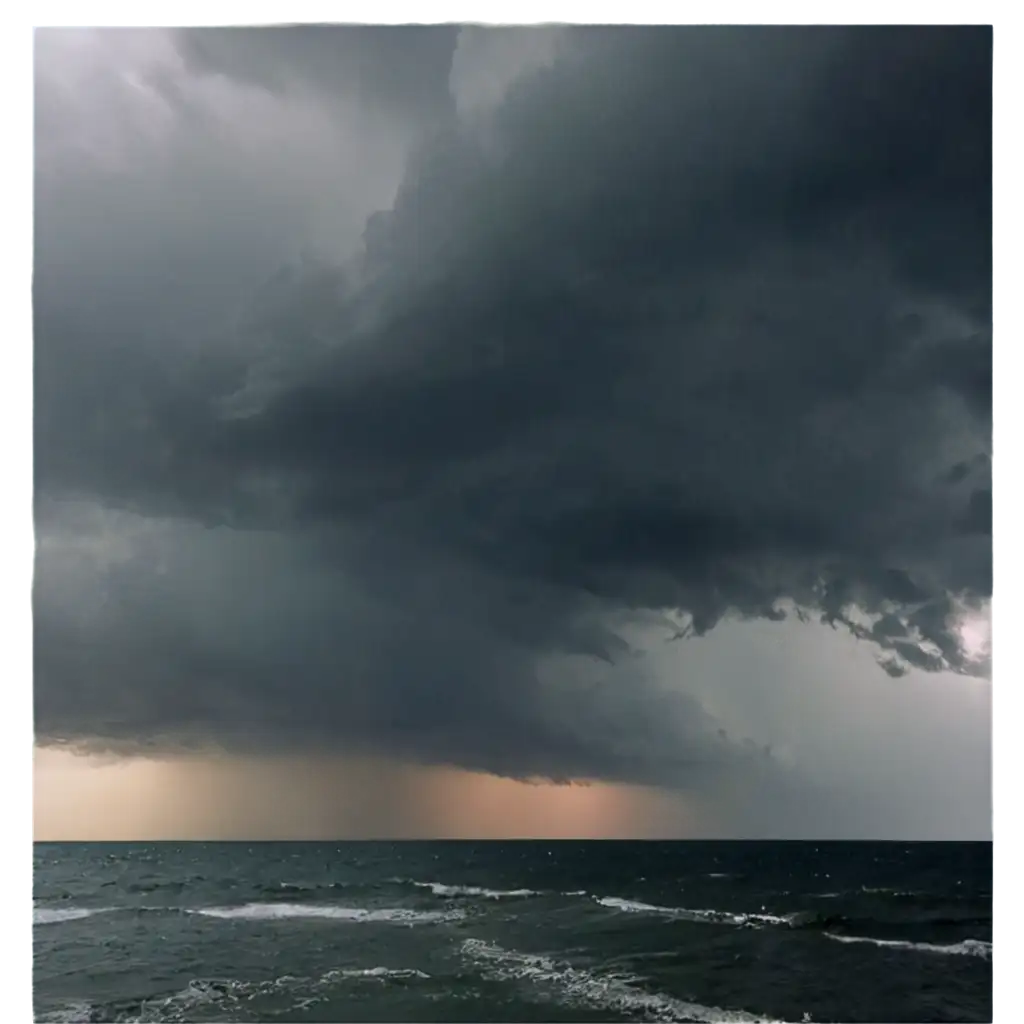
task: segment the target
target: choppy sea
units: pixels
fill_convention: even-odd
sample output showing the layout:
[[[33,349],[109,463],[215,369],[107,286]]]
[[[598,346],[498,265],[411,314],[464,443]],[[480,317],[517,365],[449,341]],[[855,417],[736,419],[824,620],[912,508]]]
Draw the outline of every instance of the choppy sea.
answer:
[[[991,843],[623,842],[512,842],[160,843],[36,844],[34,855],[34,1000],[37,1019],[45,1021],[981,1021],[992,1019],[992,852]]]

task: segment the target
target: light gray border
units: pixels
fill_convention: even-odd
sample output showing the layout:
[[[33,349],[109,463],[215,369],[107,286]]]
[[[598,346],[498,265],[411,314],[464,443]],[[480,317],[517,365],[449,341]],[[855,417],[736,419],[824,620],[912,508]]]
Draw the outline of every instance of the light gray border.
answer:
[[[986,22],[1024,15],[1024,4],[959,6],[911,1],[898,6],[850,3],[829,7],[807,0],[788,0],[783,5],[766,0],[747,0],[742,5],[709,3],[678,5],[653,3],[633,6],[610,0],[592,0],[580,6],[567,6],[551,0],[535,0],[520,6],[501,0],[486,0],[472,5],[440,6],[423,2],[389,3],[385,0],[364,0],[354,5],[281,4],[281,0],[253,0],[234,6],[193,0],[172,6],[157,0],[128,3],[93,4],[83,0],[71,0],[58,6],[10,4],[0,0],[0,17],[38,17],[40,24],[57,25],[70,21],[73,13],[77,24],[81,24],[81,11],[90,11],[89,23],[112,24],[114,13],[144,10],[148,15],[159,9],[172,24],[177,12],[202,10],[222,12],[237,20],[253,13],[287,17],[351,17],[370,16],[434,18],[495,17],[521,18],[540,17],[578,18],[596,14],[622,17],[683,16],[693,17],[763,15],[774,17],[810,16],[825,17],[949,17],[979,19]]]

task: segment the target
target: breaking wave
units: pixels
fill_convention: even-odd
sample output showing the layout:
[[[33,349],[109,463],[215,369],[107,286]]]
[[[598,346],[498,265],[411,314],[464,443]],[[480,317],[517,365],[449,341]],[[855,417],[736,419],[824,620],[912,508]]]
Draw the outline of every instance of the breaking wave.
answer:
[[[990,959],[992,954],[992,942],[974,939],[966,939],[960,942],[951,944],[937,944],[891,939],[884,939],[865,936],[842,935],[824,931],[825,937],[843,943],[869,943],[880,947],[901,949],[917,952],[950,955],[964,955]]]
[[[86,918],[98,914],[111,912],[118,908],[107,907],[101,908],[57,908],[35,907],[33,911],[33,925],[53,924]]]
[[[787,925],[791,922],[788,917],[762,913],[740,913],[707,909],[695,909],[680,907],[666,907],[615,897],[596,898],[596,902],[605,907],[623,912],[643,914],[656,914],[680,920],[717,924],[725,924],[749,927],[761,927],[765,925]]]
[[[417,911],[405,908],[386,908],[370,909],[323,904],[250,903],[240,906],[225,906],[187,909],[188,913],[203,916],[223,919],[264,920],[305,918],[312,919],[328,919],[359,923],[385,923],[408,924],[430,923],[460,919],[464,915],[459,911]]]
[[[89,1024],[96,1019],[96,1011],[92,1004],[82,1001],[74,1001],[56,1009],[43,1013],[36,1018],[41,1024]]]
[[[328,972],[320,981],[326,982],[338,979],[393,979],[397,980],[410,979],[428,980],[431,975],[416,969],[401,969],[380,966],[372,968],[356,969],[345,969]]]
[[[838,935],[832,930],[839,929],[845,932],[852,929],[876,926],[959,927],[988,924],[989,918],[975,915],[942,915],[930,914],[918,915],[911,919],[893,920],[868,916],[852,916],[814,911],[800,911],[779,915],[761,912],[755,913],[659,906],[615,897],[596,898],[600,905],[626,913],[658,915],[676,920],[754,928],[773,926],[798,930],[819,931],[842,941],[877,941],[881,944],[919,948],[931,951],[985,955],[970,943],[980,943],[982,947],[990,947],[989,943],[972,939],[965,940],[968,946],[963,950],[960,943],[940,945],[892,939],[861,939],[855,936]]]
[[[39,1020],[61,1024],[90,1024],[94,1021],[109,1020],[121,1024],[134,1024],[141,1021],[156,1022],[177,1022],[196,1019],[196,1011],[207,1012],[212,1009],[232,1015],[228,1019],[233,1019],[241,1006],[260,996],[290,997],[292,1010],[303,1011],[322,1001],[339,982],[374,980],[379,982],[425,980],[431,976],[419,970],[378,966],[364,969],[333,969],[318,977],[285,974],[279,977],[262,981],[250,981],[228,978],[200,978],[191,980],[185,988],[168,994],[156,995],[142,1000],[113,1002],[99,1007],[80,1001],[41,1016]]]
[[[477,897],[494,900],[506,898],[521,898],[542,895],[537,891],[523,888],[511,890],[498,890],[473,886],[457,885],[449,885],[437,882],[424,882],[412,880],[411,884],[417,887],[430,889],[434,895],[445,897]]]
[[[643,989],[635,976],[624,974],[599,975],[543,956],[511,950],[477,939],[467,939],[462,944],[462,953],[489,978],[498,981],[521,980],[531,983],[531,991],[572,1004],[636,1016],[651,1021],[683,1021],[710,1024],[778,1024],[773,1019],[739,1010],[729,1010],[701,1005]]]

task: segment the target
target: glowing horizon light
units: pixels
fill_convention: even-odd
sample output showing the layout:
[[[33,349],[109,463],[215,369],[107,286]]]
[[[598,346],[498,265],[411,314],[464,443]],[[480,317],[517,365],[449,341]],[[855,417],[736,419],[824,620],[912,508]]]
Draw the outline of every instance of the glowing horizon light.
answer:
[[[991,606],[987,605],[980,611],[965,611],[955,626],[961,650],[969,662],[981,664],[988,661],[992,652]]]

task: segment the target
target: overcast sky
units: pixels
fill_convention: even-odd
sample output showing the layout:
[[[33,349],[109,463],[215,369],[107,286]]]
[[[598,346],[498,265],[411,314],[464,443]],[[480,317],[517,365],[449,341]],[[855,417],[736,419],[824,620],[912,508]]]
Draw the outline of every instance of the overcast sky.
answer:
[[[612,803],[605,826],[559,811],[564,829],[589,834],[982,838],[990,836],[991,352],[991,31],[977,28],[436,28],[38,30],[35,59],[35,707],[37,743],[102,757],[103,769],[44,750],[35,795],[48,835],[73,834],[83,820],[61,798],[74,771],[100,807],[134,770],[135,818],[120,813],[109,834],[193,834],[286,835],[331,827],[335,834],[494,834],[493,805],[525,808],[509,829],[548,832],[554,799]],[[477,817],[427,811],[471,784],[490,788]],[[374,791],[372,814],[336,794]],[[284,794],[305,792],[305,819]]]

